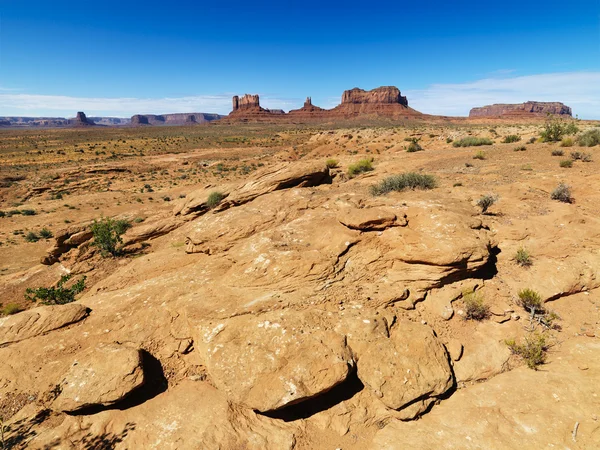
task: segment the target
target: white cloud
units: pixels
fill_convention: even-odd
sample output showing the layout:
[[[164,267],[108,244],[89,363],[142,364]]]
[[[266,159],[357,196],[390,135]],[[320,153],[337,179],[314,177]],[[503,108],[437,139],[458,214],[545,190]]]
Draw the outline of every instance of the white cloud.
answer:
[[[402,94],[407,95],[410,106],[424,113],[430,114],[463,116],[467,115],[472,107],[481,106],[496,103],[521,103],[529,100],[538,101],[559,101],[573,108],[573,114],[585,119],[600,119],[600,72],[565,72],[524,76],[500,78],[487,78],[468,83],[452,84],[434,84],[425,89],[419,90],[408,90]]]

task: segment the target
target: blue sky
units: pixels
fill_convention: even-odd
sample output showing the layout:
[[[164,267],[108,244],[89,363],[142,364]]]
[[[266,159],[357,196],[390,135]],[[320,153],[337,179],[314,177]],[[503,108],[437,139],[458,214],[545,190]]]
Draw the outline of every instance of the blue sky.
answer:
[[[356,86],[369,89],[382,85],[397,85],[416,109],[429,114],[467,115],[470,107],[495,102],[564,101],[582,118],[600,118],[600,1],[519,1],[387,2],[327,1],[227,2],[167,1],[153,2],[0,0],[0,115],[71,116],[79,109],[90,115],[129,116],[136,113],[201,112],[229,113],[232,94],[259,93],[263,107],[290,109],[299,107],[308,94],[318,106],[332,107],[339,103],[342,91]]]

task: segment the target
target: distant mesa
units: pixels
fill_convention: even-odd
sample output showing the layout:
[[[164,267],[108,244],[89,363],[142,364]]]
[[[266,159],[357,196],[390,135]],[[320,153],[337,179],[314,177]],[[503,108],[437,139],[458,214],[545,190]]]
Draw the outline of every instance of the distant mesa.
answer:
[[[84,112],[77,112],[77,116],[73,119],[69,119],[68,124],[68,125],[78,127],[80,127],[95,126],[96,124],[88,119],[85,114]]]
[[[267,109],[260,106],[260,102],[259,95],[255,94],[246,94],[241,97],[237,96],[233,96],[232,101],[232,111],[229,116],[242,116],[283,115],[286,113],[281,109]]]
[[[218,114],[198,113],[173,113],[175,114],[151,115],[153,114],[143,115],[139,114],[131,117],[130,124],[134,126],[147,125],[157,126],[164,125],[190,125],[207,123],[225,117]]]
[[[519,104],[496,104],[472,108],[468,117],[501,117],[506,116],[510,117],[519,116],[544,116],[548,114],[572,117],[572,109],[560,102],[543,102],[529,101]]]
[[[11,122],[7,119],[0,119],[0,127],[6,127],[11,126]]]

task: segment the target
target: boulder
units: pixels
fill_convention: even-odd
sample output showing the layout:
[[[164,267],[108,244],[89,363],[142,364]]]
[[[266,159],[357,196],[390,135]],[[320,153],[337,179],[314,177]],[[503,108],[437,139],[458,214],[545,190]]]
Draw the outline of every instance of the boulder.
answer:
[[[108,406],[118,402],[144,383],[144,373],[142,365],[142,355],[139,349],[133,349],[117,344],[101,344],[80,354],[69,369],[60,383],[60,392],[51,405],[52,409],[59,411],[72,412],[93,406]]]
[[[85,306],[78,304],[73,303],[64,305],[40,306],[8,317],[0,318],[0,346],[11,343],[17,342],[47,333],[73,323],[80,321],[88,315],[88,310]]]
[[[398,221],[395,213],[378,208],[348,208],[341,211],[337,219],[344,225],[351,229],[363,231],[380,231],[393,226],[407,226],[406,215]]]
[[[297,313],[289,310],[258,315],[246,315],[224,320],[214,320],[192,325],[195,330],[194,342],[213,382],[232,401],[262,412],[271,411],[320,395],[345,380],[350,372],[353,362],[350,351],[346,346],[344,337],[334,332],[317,329],[314,325],[320,315]]]
[[[70,226],[55,233],[55,241],[54,246],[47,250],[47,254],[41,258],[41,263],[45,265],[51,265],[58,261],[61,255],[91,239],[93,236],[89,223],[86,224]]]
[[[412,419],[423,412],[453,385],[453,375],[445,348],[428,326],[408,321],[401,321],[392,331],[389,339],[381,339],[364,348],[358,356],[358,377],[387,406],[395,410],[408,410],[405,419]]]

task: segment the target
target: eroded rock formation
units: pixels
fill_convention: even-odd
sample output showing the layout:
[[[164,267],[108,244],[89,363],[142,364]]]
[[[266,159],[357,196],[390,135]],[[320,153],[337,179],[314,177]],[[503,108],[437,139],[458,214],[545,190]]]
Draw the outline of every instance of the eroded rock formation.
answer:
[[[69,120],[69,125],[78,127],[89,126],[94,126],[95,124],[87,118],[84,112],[77,112],[77,114],[75,118]]]
[[[572,117],[572,112],[571,108],[559,102],[543,102],[529,101],[521,104],[496,104],[473,108],[470,110],[469,117],[488,117],[530,115],[544,116],[548,114]]]
[[[196,113],[176,113],[174,114],[152,115],[153,114],[143,115],[135,115],[131,117],[130,123],[135,126],[140,125],[189,125],[205,123],[220,119],[222,116],[218,114]]]

